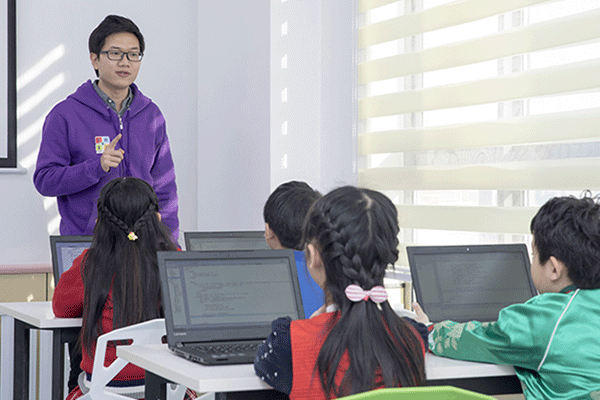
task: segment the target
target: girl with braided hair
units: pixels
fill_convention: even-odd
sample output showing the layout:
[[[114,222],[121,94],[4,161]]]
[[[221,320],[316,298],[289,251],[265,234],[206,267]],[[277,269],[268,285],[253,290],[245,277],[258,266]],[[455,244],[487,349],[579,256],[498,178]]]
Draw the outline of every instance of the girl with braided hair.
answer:
[[[315,281],[323,288],[327,303],[309,319],[292,321],[288,318],[281,318],[273,322],[273,331],[259,350],[255,362],[255,369],[258,375],[276,389],[289,395],[291,399],[330,399],[368,391],[376,388],[423,385],[425,381],[424,362],[427,327],[409,318],[400,318],[389,305],[383,283],[386,268],[394,264],[398,257],[399,231],[396,208],[388,198],[379,192],[350,186],[345,186],[334,190],[315,202],[308,215],[303,228],[303,239],[308,269]]]
[[[63,273],[55,289],[52,302],[54,314],[58,317],[82,317],[83,323],[79,342],[82,349],[81,374],[78,381],[79,385],[72,390],[66,400],[76,399],[87,392],[91,378],[96,341],[99,336],[115,329],[164,316],[161,303],[161,292],[156,252],[177,250],[178,246],[173,241],[171,233],[161,221],[157,196],[151,186],[142,179],[129,177],[112,179],[102,188],[97,203],[98,215],[90,248],[75,259],[72,267]],[[111,384],[116,392],[136,399],[144,397],[144,370],[129,363],[116,377]],[[109,346],[106,353],[106,364],[116,360],[116,348]],[[188,398],[195,398],[192,392]]]

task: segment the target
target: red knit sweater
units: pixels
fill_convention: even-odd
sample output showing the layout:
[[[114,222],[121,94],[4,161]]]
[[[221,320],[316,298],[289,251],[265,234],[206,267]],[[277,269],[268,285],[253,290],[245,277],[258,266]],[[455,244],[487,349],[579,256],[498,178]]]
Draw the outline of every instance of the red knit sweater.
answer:
[[[73,266],[62,274],[58,283],[55,289],[52,301],[53,310],[56,317],[69,318],[82,317],[84,294],[84,284],[82,278],[81,268],[87,249],[81,255],[74,260]],[[132,364],[128,364],[113,380],[127,381],[145,378],[145,370]],[[104,306],[101,317],[102,329],[105,333],[113,330],[113,315],[112,290]],[[93,364],[95,352],[95,343],[88,355],[88,349],[82,349],[82,361],[80,365],[82,370],[88,373],[92,373]],[[110,365],[116,358],[116,348],[113,346],[109,346],[106,351],[105,366]]]
[[[293,382],[289,400],[302,399],[309,399],[313,400],[322,399],[327,399],[321,385],[319,377],[315,367],[318,356],[324,342],[329,332],[327,325],[332,318],[336,323],[339,318],[339,312],[325,313],[317,317],[303,320],[295,320],[291,322],[290,330],[292,357]],[[340,384],[349,366],[349,357],[347,352],[342,358],[338,367],[335,379],[336,385]],[[416,330],[411,326],[409,326],[421,344],[423,355],[426,351],[425,346]]]

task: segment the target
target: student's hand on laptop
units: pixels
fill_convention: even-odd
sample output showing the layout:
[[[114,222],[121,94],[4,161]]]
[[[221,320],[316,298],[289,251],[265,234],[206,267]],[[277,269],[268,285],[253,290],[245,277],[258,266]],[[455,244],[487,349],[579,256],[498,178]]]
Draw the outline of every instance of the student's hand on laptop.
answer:
[[[413,304],[413,308],[416,315],[416,316],[415,320],[426,325],[430,323],[430,321],[428,317],[424,312],[421,307],[418,303],[414,302]]]

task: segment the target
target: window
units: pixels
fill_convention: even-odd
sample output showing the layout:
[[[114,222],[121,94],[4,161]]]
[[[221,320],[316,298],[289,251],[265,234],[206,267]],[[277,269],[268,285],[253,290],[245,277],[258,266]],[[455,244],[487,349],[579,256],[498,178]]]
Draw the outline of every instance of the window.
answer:
[[[600,187],[600,2],[593,0],[505,0],[501,1],[471,0],[456,1],[446,0],[359,0],[358,128],[359,184],[383,191],[395,201],[399,210],[401,241],[405,244],[459,244],[529,242],[529,223],[539,206],[552,196],[571,194],[578,196],[586,189],[596,192]]]

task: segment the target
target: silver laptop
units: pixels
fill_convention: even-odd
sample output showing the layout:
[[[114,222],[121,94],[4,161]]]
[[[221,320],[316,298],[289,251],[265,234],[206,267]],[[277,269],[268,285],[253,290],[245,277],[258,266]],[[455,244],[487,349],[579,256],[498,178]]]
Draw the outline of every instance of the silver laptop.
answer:
[[[197,251],[230,250],[247,250],[262,249],[267,250],[269,248],[266,242],[263,229],[256,231],[240,231],[192,232],[184,232],[184,237],[186,250]]]
[[[90,247],[92,240],[92,236],[71,236],[65,235],[61,236],[57,235],[51,235],[50,239],[53,273],[55,285],[57,284],[62,273],[71,267],[74,261],[82,252]]]
[[[255,250],[251,251],[227,251],[203,252],[186,251],[158,252],[158,261],[163,297],[168,346],[176,354],[202,364],[211,365],[253,363],[258,345],[272,332],[271,321],[287,315],[293,319],[303,319],[304,315],[293,251],[289,250]]]
[[[525,244],[492,244],[494,245],[436,246],[407,246],[407,253],[416,299],[432,322],[438,322],[448,319],[459,322],[474,320],[485,322],[497,320],[499,311],[509,305],[526,301],[537,294],[531,277],[529,256]]]

